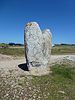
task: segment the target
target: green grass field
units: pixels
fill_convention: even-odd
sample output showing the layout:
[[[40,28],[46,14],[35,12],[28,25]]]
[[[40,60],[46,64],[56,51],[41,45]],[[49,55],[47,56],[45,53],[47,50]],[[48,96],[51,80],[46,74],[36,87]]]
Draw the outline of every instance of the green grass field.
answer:
[[[60,55],[71,54],[75,54],[75,46],[63,45],[59,45],[61,46],[56,46],[52,48],[52,54],[54,55],[55,54]]]
[[[15,77],[14,74],[14,70],[10,70],[10,74],[4,77],[3,78],[1,71],[0,74],[0,100],[24,100],[25,97],[27,98],[25,100],[75,100],[75,65],[70,65],[73,63],[63,61],[62,63],[58,63],[53,65],[53,66],[50,67],[50,70],[53,72],[48,75],[42,76],[30,76],[22,75]]]
[[[75,100],[75,67],[73,68],[71,68],[69,64],[61,63],[63,64],[55,64],[55,65],[51,67],[51,69],[53,73],[46,76],[38,77],[34,77],[33,80],[33,84],[39,86],[41,90],[41,93],[43,96],[43,100]],[[44,96],[45,93],[46,96]]]
[[[52,55],[62,55],[71,54],[75,54],[75,46],[66,46],[68,45],[64,46],[66,45],[62,45],[58,46],[52,47]],[[11,47],[13,48],[7,47],[9,48],[0,48],[0,54],[10,55],[17,56],[24,56],[24,48],[21,48],[17,47],[19,48],[13,47],[15,48]]]
[[[23,100],[24,100],[25,96],[27,99],[25,100],[30,100],[31,97],[31,100],[75,100],[75,62],[70,61],[65,59],[65,60],[61,61],[63,62],[58,62],[54,64],[51,67],[50,65],[50,70],[53,72],[48,74],[50,75],[38,76],[28,76],[24,74],[20,74],[20,75],[16,77],[15,75],[14,77],[15,70],[11,70],[10,68],[9,72],[11,74],[4,76],[3,77],[4,73],[4,72],[2,73],[1,69],[0,72],[0,100],[19,100],[21,98]],[[70,54],[75,54],[75,46],[56,46],[52,48],[52,53],[53,55]],[[16,56],[24,56],[24,48],[16,48],[10,47],[12,48],[8,47],[10,48],[0,48],[0,53],[2,54]]]
[[[0,48],[0,54],[10,55],[15,56],[24,56],[24,48]]]

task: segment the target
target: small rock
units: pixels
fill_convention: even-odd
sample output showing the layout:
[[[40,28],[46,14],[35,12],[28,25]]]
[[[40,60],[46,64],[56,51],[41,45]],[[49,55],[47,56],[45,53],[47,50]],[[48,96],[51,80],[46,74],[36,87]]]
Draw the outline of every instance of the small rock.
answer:
[[[29,87],[29,90],[31,90],[31,87]]]
[[[65,92],[63,91],[57,91],[60,93],[65,94]]]

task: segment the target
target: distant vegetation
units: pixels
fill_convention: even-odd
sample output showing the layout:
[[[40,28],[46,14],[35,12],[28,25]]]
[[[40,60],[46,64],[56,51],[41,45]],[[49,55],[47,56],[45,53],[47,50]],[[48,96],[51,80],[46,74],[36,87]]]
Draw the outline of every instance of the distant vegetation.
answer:
[[[0,43],[0,47],[8,47],[9,45],[4,43]]]
[[[75,44],[55,44],[52,49],[52,54],[58,54],[56,55],[61,54],[75,54]]]
[[[12,46],[24,46],[24,44],[16,43],[10,43],[7,45]]]
[[[4,43],[0,43],[0,49],[1,47],[5,47],[8,46],[6,47],[13,46],[24,46],[24,44],[16,43],[7,43],[9,44]]]
[[[24,56],[24,47],[23,49],[24,45],[23,44],[17,43],[11,43],[7,44],[3,43],[0,43],[0,54],[8,55],[17,56]]]
[[[56,44],[53,46],[75,46],[75,44]]]
[[[24,56],[24,48],[0,48],[0,54],[8,55],[17,56]]]
[[[23,44],[19,44],[11,43],[7,44],[1,43],[0,46],[0,53],[3,54],[7,55],[20,56],[24,56],[24,45]],[[63,54],[61,55],[65,54],[63,55],[70,54],[75,54],[75,44],[55,44],[52,48],[52,55],[60,55]]]

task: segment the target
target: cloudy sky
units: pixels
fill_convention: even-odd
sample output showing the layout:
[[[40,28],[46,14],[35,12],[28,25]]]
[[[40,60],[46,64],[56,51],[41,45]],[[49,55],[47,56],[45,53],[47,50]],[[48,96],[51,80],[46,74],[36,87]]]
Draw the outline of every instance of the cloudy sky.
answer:
[[[51,30],[53,37],[52,43],[54,44],[57,43],[75,43],[75,0],[0,0],[0,42],[10,43],[8,42],[23,43],[24,41],[24,27],[27,22],[35,21],[38,22],[42,30],[49,28]]]

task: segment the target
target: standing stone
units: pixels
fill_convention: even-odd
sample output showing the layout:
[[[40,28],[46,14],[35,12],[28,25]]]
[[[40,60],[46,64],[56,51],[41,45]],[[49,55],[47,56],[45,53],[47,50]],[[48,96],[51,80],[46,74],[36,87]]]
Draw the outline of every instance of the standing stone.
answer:
[[[47,29],[42,32],[43,36],[43,48],[42,49],[45,61],[47,62],[45,63],[49,63],[50,62],[51,52],[51,46],[52,48],[51,40],[52,36],[50,31],[51,30]]]
[[[51,38],[51,33],[49,29],[47,29],[42,32],[39,26],[36,22],[32,22],[28,23],[25,27],[24,34],[25,50],[25,54],[27,66],[30,68],[33,67],[47,67],[50,60],[51,52],[51,40],[52,36]]]

